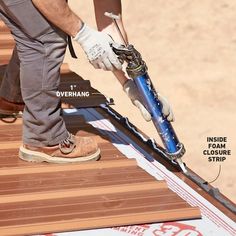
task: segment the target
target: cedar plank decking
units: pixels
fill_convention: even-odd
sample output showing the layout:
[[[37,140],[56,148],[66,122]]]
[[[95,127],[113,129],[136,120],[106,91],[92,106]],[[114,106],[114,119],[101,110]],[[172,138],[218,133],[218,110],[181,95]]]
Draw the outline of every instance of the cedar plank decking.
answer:
[[[17,156],[17,148],[21,143],[21,123],[19,118],[15,124],[0,123],[0,235],[26,235],[42,233],[86,229],[157,222],[186,219],[200,218],[200,210],[189,205],[176,194],[169,189],[164,181],[158,181],[139,168],[134,160],[128,160],[111,144],[108,137],[98,135],[96,130],[91,126],[80,116],[66,116],[67,127],[73,132],[82,136],[86,135],[93,136],[97,141],[102,151],[100,161],[81,164],[67,164],[61,165],[41,163],[30,163],[19,160]]]

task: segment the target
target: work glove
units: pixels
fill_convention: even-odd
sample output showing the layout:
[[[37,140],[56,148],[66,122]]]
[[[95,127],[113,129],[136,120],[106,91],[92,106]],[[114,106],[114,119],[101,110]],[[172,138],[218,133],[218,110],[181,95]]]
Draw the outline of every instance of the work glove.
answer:
[[[151,120],[151,116],[150,114],[142,103],[142,100],[139,94],[137,87],[133,81],[134,80],[129,79],[123,86],[123,89],[124,91],[128,96],[131,100],[134,105],[139,109],[143,117],[146,121],[150,121]],[[162,111],[163,115],[167,118],[168,121],[174,121],[174,117],[173,112],[166,98],[165,99],[162,95],[158,94],[158,98],[159,100],[162,104]]]
[[[121,70],[122,66],[120,62],[110,46],[113,42],[112,38],[108,35],[105,33],[97,31],[84,24],[81,29],[77,34],[74,39],[74,40],[78,42],[86,54],[91,64],[97,69],[101,69],[111,71],[116,70],[114,69]]]

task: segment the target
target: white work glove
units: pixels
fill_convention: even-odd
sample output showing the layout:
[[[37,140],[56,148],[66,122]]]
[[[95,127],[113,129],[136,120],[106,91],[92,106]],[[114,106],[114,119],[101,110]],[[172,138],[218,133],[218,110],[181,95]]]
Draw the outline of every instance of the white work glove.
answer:
[[[130,79],[124,84],[123,89],[124,91],[128,96],[131,100],[134,105],[139,109],[143,117],[146,121],[150,121],[151,120],[151,116],[150,114],[142,103],[142,101],[139,95],[138,89],[137,88],[134,82]],[[163,115],[167,118],[168,121],[174,121],[174,117],[173,112],[166,98],[165,98],[159,94],[158,93],[158,98],[159,100],[162,104],[162,111]]]
[[[122,66],[120,62],[110,46],[113,42],[112,38],[108,35],[105,33],[97,31],[84,24],[81,29],[77,34],[74,39],[76,41],[79,43],[86,54],[91,64],[97,69],[101,69],[105,70],[112,71],[115,69],[120,70],[122,69]]]

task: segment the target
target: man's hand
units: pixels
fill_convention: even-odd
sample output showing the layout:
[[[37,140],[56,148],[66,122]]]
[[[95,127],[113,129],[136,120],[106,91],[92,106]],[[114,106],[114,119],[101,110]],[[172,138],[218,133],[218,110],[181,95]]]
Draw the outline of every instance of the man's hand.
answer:
[[[138,90],[135,84],[132,80],[128,80],[123,86],[123,89],[128,96],[131,100],[134,105],[139,109],[143,117],[146,121],[150,121],[151,120],[151,116],[150,114],[142,103]],[[171,108],[168,102],[164,97],[159,94],[158,93],[158,98],[162,104],[163,107],[162,110],[163,115],[167,118],[168,121],[174,121],[174,116]]]
[[[121,70],[122,66],[120,62],[110,46],[113,41],[111,37],[103,32],[99,32],[89,27],[85,24],[84,24],[82,28],[75,37],[74,40],[78,42],[87,55],[88,59],[93,66],[97,69],[101,69],[111,71],[116,70],[114,69]]]

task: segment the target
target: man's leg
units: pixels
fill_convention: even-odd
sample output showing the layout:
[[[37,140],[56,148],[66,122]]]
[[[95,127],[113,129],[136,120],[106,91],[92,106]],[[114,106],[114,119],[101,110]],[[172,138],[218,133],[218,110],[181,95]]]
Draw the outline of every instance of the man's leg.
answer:
[[[33,45],[29,44],[27,46],[21,45],[19,51],[19,57],[22,58],[21,63],[21,70],[20,74],[21,80],[21,90],[25,105],[25,109],[23,115],[24,124],[23,129],[23,143],[34,146],[51,146],[57,144],[69,136],[66,129],[65,124],[61,115],[61,105],[60,98],[56,96],[60,80],[60,68],[64,57],[66,45],[66,39],[65,35],[60,36],[57,32],[52,32],[49,34],[44,36],[41,40],[41,42],[34,42]],[[29,50],[29,45],[33,46],[35,50]]]
[[[24,145],[20,149],[20,157],[25,160],[34,161],[45,161],[58,163],[97,160],[100,152],[95,142],[90,138],[83,138],[70,135],[66,129],[65,124],[61,115],[60,98],[56,96],[60,80],[60,67],[63,61],[67,42],[66,39],[66,34],[56,28],[52,25],[39,13],[30,0],[0,0],[0,4],[3,8],[5,13],[2,18],[11,30],[16,42],[17,50],[20,62],[20,77],[21,91],[25,107],[23,115],[23,141]]]
[[[60,114],[60,99],[55,95],[60,81],[60,67],[64,57],[66,45],[66,35],[58,30],[54,29],[37,11],[33,6],[31,1],[19,1],[14,4],[14,0],[10,5],[4,5],[5,14],[2,18],[3,20],[11,30],[16,42],[20,64],[21,91],[25,105],[25,110],[23,116],[23,143],[35,146],[47,146],[56,144],[68,137],[68,134],[63,120]],[[30,16],[35,15],[32,11],[36,11],[34,21],[28,20],[29,23],[24,24],[25,20],[20,19],[27,17],[27,10],[30,11]],[[5,85],[15,89],[15,82],[12,87],[12,81]],[[31,28],[38,28],[33,30],[31,34]],[[26,25],[35,23],[37,25]]]

